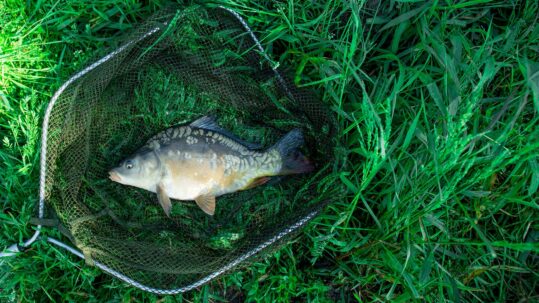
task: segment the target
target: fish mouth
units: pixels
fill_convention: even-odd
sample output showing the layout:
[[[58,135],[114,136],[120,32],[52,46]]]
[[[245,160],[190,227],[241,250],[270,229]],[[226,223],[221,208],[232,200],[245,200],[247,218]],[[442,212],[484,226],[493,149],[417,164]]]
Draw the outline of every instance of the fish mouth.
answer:
[[[109,179],[115,182],[120,182],[121,180],[121,178],[117,172],[113,170],[112,170],[110,171],[109,172]]]

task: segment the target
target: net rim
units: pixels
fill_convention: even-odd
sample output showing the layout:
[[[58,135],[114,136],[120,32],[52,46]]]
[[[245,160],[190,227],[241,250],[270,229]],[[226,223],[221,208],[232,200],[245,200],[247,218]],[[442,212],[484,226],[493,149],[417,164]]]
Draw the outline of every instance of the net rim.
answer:
[[[278,233],[274,236],[253,249],[242,255],[219,269],[195,282],[183,287],[172,289],[160,289],[147,286],[114,270],[102,263],[94,260],[95,266],[132,286],[148,292],[163,295],[172,295],[186,292],[192,290],[205,284],[237,266],[242,262],[291,233],[303,226],[318,214],[320,210],[316,210],[311,212],[294,224]],[[46,240],[50,243],[67,250],[82,259],[86,259],[82,252],[54,238],[48,237]]]
[[[203,285],[233,268],[262,250],[303,226],[316,216],[320,212],[320,208],[309,213],[292,225],[287,227],[256,247],[237,258],[211,274],[189,285],[180,288],[170,289],[161,289],[149,287],[126,276],[98,261],[94,261],[96,267],[125,282],[132,286],[148,292],[164,295],[171,295],[186,292]],[[161,28],[155,27],[136,39],[129,41],[77,73],[66,81],[61,86],[55,93],[48,104],[42,126],[42,141],[40,163],[40,180],[38,214],[38,218],[42,219],[44,215],[46,192],[46,183],[47,169],[46,165],[47,151],[47,141],[49,122],[52,111],[60,95],[74,82],[102,64],[119,54],[133,44],[138,42],[158,32]],[[254,33],[241,16],[236,12],[226,7],[219,5],[219,8],[229,13],[237,19],[249,35],[264,58],[271,65],[272,61]],[[51,237],[47,237],[46,241],[58,247],[65,249],[71,253],[83,259],[85,258],[82,252],[63,242]],[[32,237],[23,243],[22,247],[28,247],[38,239],[41,233],[42,225],[37,225],[34,233]],[[284,79],[277,69],[277,66],[273,66],[272,70],[287,94],[291,96],[290,91]]]

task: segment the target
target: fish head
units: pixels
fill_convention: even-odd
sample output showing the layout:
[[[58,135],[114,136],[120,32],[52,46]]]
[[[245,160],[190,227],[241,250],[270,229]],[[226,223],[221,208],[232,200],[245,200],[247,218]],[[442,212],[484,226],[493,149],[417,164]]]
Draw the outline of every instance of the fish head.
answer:
[[[161,172],[160,162],[157,156],[154,152],[146,152],[144,153],[137,153],[124,160],[116,167],[109,171],[109,179],[113,181],[121,184],[133,186],[149,190],[155,188],[156,184],[160,182]]]

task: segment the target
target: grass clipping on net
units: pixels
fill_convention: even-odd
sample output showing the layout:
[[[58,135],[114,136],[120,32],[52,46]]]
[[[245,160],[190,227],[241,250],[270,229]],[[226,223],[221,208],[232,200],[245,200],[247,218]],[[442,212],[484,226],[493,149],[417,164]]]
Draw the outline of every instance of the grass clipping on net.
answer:
[[[214,249],[232,250],[246,236],[246,229],[261,235],[250,234],[250,238],[265,237],[267,232],[272,230],[272,222],[275,226],[274,232],[287,226],[276,220],[283,214],[305,209],[300,203],[317,204],[327,195],[317,196],[308,192],[307,188],[319,182],[323,174],[319,173],[281,178],[260,187],[217,197],[216,217],[210,217],[204,214],[193,201],[183,201],[173,200],[171,218],[167,218],[158,202],[155,194],[144,190],[111,182],[104,176],[93,179],[86,177],[84,181],[88,191],[83,202],[95,213],[108,216],[116,224],[123,227],[130,235],[125,239],[159,243],[170,243],[171,247],[203,244]],[[220,126],[248,142],[259,143],[265,149],[273,145],[284,133],[278,131],[274,128],[251,124],[248,113],[219,100],[214,96],[184,83],[172,74],[152,65],[139,72],[139,86],[134,90],[131,114],[124,119],[110,126],[112,135],[106,143],[98,147],[99,158],[108,159],[110,167],[99,167],[105,172],[145,144],[146,140],[157,133],[173,126],[187,124],[205,115],[215,116]],[[332,180],[326,176],[317,186],[328,187],[337,177]],[[288,128],[283,121],[277,122],[288,129],[298,126],[296,121],[290,121]],[[95,161],[97,165],[103,166],[103,162]],[[309,156],[310,152],[304,149],[305,154]],[[327,167],[321,170],[328,171]]]

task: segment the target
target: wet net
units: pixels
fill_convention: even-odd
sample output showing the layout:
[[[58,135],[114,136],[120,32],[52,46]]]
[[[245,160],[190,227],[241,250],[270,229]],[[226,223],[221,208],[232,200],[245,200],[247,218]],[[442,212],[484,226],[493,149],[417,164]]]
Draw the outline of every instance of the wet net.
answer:
[[[195,6],[181,9],[170,7],[156,14],[118,44],[116,49],[69,80],[56,95],[49,109],[44,137],[44,192],[47,208],[53,210],[70,240],[82,253],[89,264],[98,265],[118,277],[143,289],[159,293],[173,293],[192,289],[238,266],[245,265],[283,243],[319,211],[321,207],[339,196],[339,191],[328,177],[335,172],[336,124],[327,108],[315,94],[298,88],[275,67],[243,20],[233,12],[222,8]],[[171,126],[188,123],[208,114],[215,116],[221,126],[243,139],[269,147],[290,130],[298,127],[303,130],[306,142],[302,152],[316,164],[316,171],[310,174],[276,178],[267,185],[218,197],[215,217],[206,216],[192,201],[174,201],[170,218],[166,217],[154,193],[109,181],[107,172],[143,145],[153,135]]]

